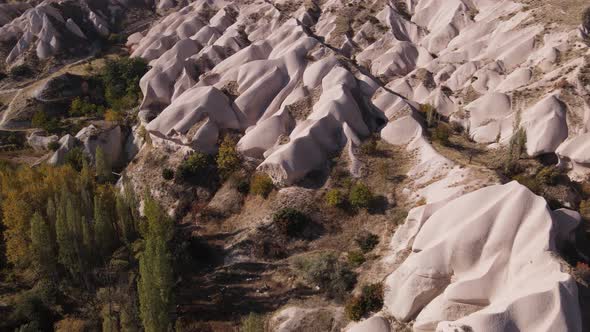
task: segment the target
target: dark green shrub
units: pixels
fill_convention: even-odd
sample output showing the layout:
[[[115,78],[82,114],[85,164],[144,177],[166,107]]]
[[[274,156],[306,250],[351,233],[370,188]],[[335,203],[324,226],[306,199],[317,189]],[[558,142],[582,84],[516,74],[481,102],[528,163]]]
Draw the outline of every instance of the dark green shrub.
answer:
[[[330,189],[325,195],[325,201],[328,206],[333,207],[337,207],[341,206],[345,203],[345,199],[344,195],[341,190],[335,189]]]
[[[355,239],[355,241],[361,250],[365,253],[367,253],[373,250],[379,242],[379,238],[377,235],[367,232],[362,232],[362,233],[358,235]]]
[[[433,130],[432,137],[433,141],[445,146],[449,145],[450,130],[447,125],[443,123],[439,123],[435,129]]]
[[[33,72],[31,68],[25,64],[21,65],[17,65],[10,69],[9,75],[13,78],[21,78],[25,77],[30,76],[34,73]]]
[[[0,72],[0,81],[8,77],[8,75],[6,73],[2,72]]]
[[[236,140],[232,139],[230,136],[226,136],[220,145],[216,160],[217,166],[220,176],[224,179],[228,178],[231,174],[238,170],[241,164],[241,161],[236,149]]]
[[[339,300],[343,299],[346,295],[354,286],[356,282],[356,274],[350,270],[348,264],[342,262],[332,253],[325,253],[317,255],[304,259],[300,259],[295,262],[295,268],[301,272],[301,276],[309,283],[313,286],[318,286],[320,290],[324,292],[327,297]]]
[[[200,152],[193,152],[184,159],[179,166],[176,173],[179,178],[183,181],[192,183],[197,184],[205,184],[209,179],[211,171],[211,160],[210,156]]]
[[[76,97],[71,103],[69,111],[69,115],[73,117],[102,115],[106,111],[104,106],[91,103],[88,99],[84,98]]]
[[[149,69],[147,62],[139,57],[133,58],[120,58],[116,60],[107,60],[101,77],[105,88],[105,99],[112,109],[116,110],[123,109],[127,109],[136,105],[141,95],[141,91],[139,85],[139,81]]]
[[[45,112],[41,110],[35,112],[31,120],[32,126],[36,128],[41,128],[50,133],[58,132],[60,128],[60,120],[55,117],[51,117]]]
[[[368,186],[362,183],[358,182],[351,187],[349,195],[349,201],[352,206],[356,208],[369,208],[373,200],[373,195],[371,191]]]
[[[383,306],[383,285],[379,283],[380,284],[371,284],[363,286],[361,293],[359,296],[352,297],[346,304],[345,311],[350,320],[357,321],[369,313],[379,311]]]
[[[174,171],[172,169],[168,168],[164,168],[162,171],[162,177],[166,180],[172,180],[174,177]]]
[[[351,266],[356,267],[357,267],[363,264],[366,260],[363,253],[360,251],[352,251],[348,253],[348,261]]]
[[[278,228],[279,232],[284,236],[289,237],[302,237],[307,226],[309,225],[310,221],[309,217],[303,213],[295,209],[291,208],[284,208],[273,214],[273,221]]]
[[[59,142],[55,141],[48,143],[48,149],[52,151],[57,151],[60,147],[60,146]]]
[[[263,173],[258,173],[253,176],[250,182],[250,193],[261,196],[265,198],[270,194],[274,187],[272,180],[269,176]]]

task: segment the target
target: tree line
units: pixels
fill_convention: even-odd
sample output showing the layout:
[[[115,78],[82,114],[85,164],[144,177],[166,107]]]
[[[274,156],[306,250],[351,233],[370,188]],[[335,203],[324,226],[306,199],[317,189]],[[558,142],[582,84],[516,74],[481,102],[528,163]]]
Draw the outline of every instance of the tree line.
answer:
[[[32,168],[27,166],[13,167],[6,165],[0,167],[0,207],[2,211],[2,274],[13,281],[14,289],[25,288],[11,305],[10,319],[0,324],[0,330],[4,327],[26,331],[51,331],[58,319],[77,317],[94,322],[105,331],[166,331],[170,323],[169,313],[173,302],[173,260],[169,244],[174,232],[173,222],[158,203],[147,192],[143,200],[143,216],[139,210],[139,199],[123,178],[123,186],[116,186],[103,152],[99,149],[96,154],[96,167],[92,167],[85,159],[79,172],[70,165],[58,167],[42,166]],[[92,317],[94,312],[99,312],[101,317]],[[63,331],[73,327],[64,326]]]

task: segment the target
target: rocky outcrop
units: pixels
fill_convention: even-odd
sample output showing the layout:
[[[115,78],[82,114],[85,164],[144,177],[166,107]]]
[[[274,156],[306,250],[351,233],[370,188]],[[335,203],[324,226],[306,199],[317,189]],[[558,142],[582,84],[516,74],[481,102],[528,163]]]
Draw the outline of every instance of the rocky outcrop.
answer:
[[[580,221],[580,216],[575,212],[567,210],[550,211],[544,199],[535,195],[522,185],[513,182],[505,185],[488,187],[437,206],[422,214],[412,213],[403,227],[413,231],[402,233],[410,239],[411,254],[403,264],[386,279],[385,311],[401,321],[414,320],[414,331],[510,331],[514,330],[541,331],[581,331],[581,322],[576,283],[571,276],[563,272],[561,264],[554,254],[568,239]],[[417,208],[423,211],[429,206]]]

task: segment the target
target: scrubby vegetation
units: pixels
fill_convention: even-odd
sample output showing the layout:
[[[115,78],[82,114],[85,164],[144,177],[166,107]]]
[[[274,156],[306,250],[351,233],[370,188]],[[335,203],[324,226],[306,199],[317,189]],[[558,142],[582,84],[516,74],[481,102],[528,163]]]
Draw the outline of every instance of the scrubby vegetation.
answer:
[[[250,193],[261,196],[265,198],[273,191],[274,185],[270,177],[263,173],[258,173],[253,175],[250,182]]]
[[[10,77],[14,79],[18,79],[30,76],[33,74],[33,70],[27,65],[25,64],[21,64],[23,65],[18,65],[11,68],[9,72]]]
[[[345,203],[346,199],[344,195],[341,190],[334,188],[328,191],[325,195],[325,201],[328,206],[333,207],[340,207]]]
[[[450,144],[449,138],[451,133],[449,128],[447,124],[438,122],[438,124],[433,131],[432,136],[432,140],[444,146],[446,146]]]
[[[366,260],[366,259],[362,251],[352,251],[348,253],[348,261],[351,266],[356,267],[357,267],[363,264]]]
[[[241,164],[241,161],[236,149],[236,145],[237,141],[233,138],[227,134],[223,140],[220,145],[218,153],[216,158],[217,168],[221,178],[226,179],[230,177],[234,172],[238,170]]]
[[[172,169],[168,168],[164,168],[162,171],[162,178],[166,180],[172,180],[174,177],[174,171]]]
[[[358,182],[352,186],[350,190],[348,199],[351,205],[355,208],[369,208],[374,198],[372,193],[369,187],[361,182]]]
[[[292,238],[303,237],[305,232],[306,227],[311,223],[309,217],[302,212],[292,208],[284,208],[274,213],[272,218],[279,231],[280,234],[288,238]]]
[[[239,331],[240,332],[264,332],[265,330],[265,321],[263,316],[258,314],[252,313],[251,312],[248,316],[242,319],[241,324]]]
[[[340,261],[336,255],[332,253],[323,253],[300,259],[295,262],[295,267],[301,274],[302,278],[312,286],[316,286],[330,298],[338,300],[344,299],[349,290],[353,288],[356,282],[356,277],[355,273],[351,271],[347,263]]]
[[[370,284],[362,286],[361,295],[353,297],[347,301],[345,308],[346,313],[348,318],[354,321],[358,321],[369,313],[379,311],[383,306],[383,284]]]
[[[193,152],[185,158],[179,166],[176,173],[180,180],[194,184],[204,185],[212,179],[210,177],[213,172],[211,156],[200,152]]]
[[[375,234],[374,234],[367,232],[361,232],[355,239],[355,241],[361,250],[365,253],[367,253],[371,251],[376,247],[379,242],[379,237]]]

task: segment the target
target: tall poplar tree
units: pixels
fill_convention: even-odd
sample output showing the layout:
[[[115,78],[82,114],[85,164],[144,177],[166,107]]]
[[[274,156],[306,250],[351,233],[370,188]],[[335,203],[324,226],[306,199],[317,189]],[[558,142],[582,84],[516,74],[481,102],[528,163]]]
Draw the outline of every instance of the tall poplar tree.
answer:
[[[145,248],[140,257],[139,267],[140,277],[138,281],[138,287],[140,306],[140,316],[146,332],[152,332],[167,331],[170,324],[169,312],[173,303],[172,295],[173,279],[172,259],[168,244],[173,234],[173,223],[156,201],[149,196],[145,199],[144,210],[147,221],[147,228],[144,235]]]
[[[54,249],[54,244],[51,238],[49,225],[43,219],[40,214],[35,213],[31,220],[31,248],[33,265],[41,277],[46,278],[54,278],[56,271],[56,259]]]

